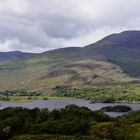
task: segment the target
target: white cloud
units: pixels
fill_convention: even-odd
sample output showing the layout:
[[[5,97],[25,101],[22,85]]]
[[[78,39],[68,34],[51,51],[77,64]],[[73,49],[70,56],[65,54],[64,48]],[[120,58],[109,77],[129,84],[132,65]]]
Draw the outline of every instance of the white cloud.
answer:
[[[125,30],[140,30],[140,7],[140,0],[127,1],[129,0],[68,0],[9,0],[0,0],[0,51],[18,50],[23,51],[37,52],[44,51],[56,48],[64,47],[69,46],[84,46],[98,40],[107,35],[115,32],[119,32]]]

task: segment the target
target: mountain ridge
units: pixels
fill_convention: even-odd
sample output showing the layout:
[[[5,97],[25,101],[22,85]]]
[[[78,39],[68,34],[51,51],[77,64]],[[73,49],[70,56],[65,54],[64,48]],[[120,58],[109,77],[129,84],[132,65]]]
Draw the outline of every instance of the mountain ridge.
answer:
[[[81,87],[104,86],[126,85],[133,84],[139,84],[140,78],[139,80],[140,72],[140,40],[139,42],[140,36],[140,31],[136,32],[134,31],[130,32],[125,32],[118,34],[104,38],[101,40],[85,47],[77,47],[61,48],[33,55],[22,59],[12,59],[4,61],[0,61],[0,90],[13,89],[19,89],[36,90],[40,91],[45,92],[53,88],[58,85],[66,85],[76,87]],[[127,44],[133,39],[132,43]]]
[[[23,59],[32,57],[36,55],[35,53],[31,53],[18,51],[10,51],[8,52],[0,52],[0,60],[7,60],[14,59],[12,60]]]

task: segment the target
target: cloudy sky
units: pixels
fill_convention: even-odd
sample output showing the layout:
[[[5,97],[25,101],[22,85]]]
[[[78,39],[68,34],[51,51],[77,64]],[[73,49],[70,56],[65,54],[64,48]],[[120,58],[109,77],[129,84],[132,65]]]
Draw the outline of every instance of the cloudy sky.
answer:
[[[74,46],[84,46],[94,42],[109,34],[113,33],[117,33],[126,30],[140,30],[140,0],[0,0],[0,51],[12,51],[16,50],[30,52],[40,52],[56,48]]]

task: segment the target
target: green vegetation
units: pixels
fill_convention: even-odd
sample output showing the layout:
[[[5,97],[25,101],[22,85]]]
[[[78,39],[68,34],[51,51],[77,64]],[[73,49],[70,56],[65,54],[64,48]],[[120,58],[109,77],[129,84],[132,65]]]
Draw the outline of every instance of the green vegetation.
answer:
[[[140,111],[131,112],[126,115],[115,118],[110,117],[101,111],[92,111],[85,107],[79,107],[75,105],[69,105],[64,108],[59,110],[54,110],[50,111],[46,108],[42,109],[36,108],[32,109],[28,109],[19,107],[15,108],[6,108],[0,111],[0,139],[3,140],[9,140],[7,139],[16,140],[57,140],[101,140],[140,140]]]
[[[126,102],[139,102],[140,100],[140,94],[138,89],[140,88],[135,87],[121,86],[117,86],[103,87],[85,88],[75,88],[68,86],[56,86],[56,87],[52,89],[52,93],[51,96],[66,97],[73,97],[85,99],[90,100],[93,102]]]
[[[72,136],[78,135],[85,136],[89,135],[89,132],[91,125],[97,122],[105,122],[110,120],[109,116],[100,111],[92,111],[89,109],[85,107],[79,107],[75,105],[69,105],[62,109],[58,110],[48,111],[48,109],[43,109],[35,108],[31,110],[29,109],[23,108],[17,107],[19,108],[8,108],[1,110],[0,111],[0,140],[4,139],[4,140],[16,135],[27,134],[35,135],[48,134],[53,135],[57,134],[62,135],[74,135]]]
[[[13,96],[40,96],[41,94],[42,93],[34,92],[28,92],[24,90],[15,91],[11,91],[8,90],[4,91],[0,91],[0,96],[4,96],[8,97]]]
[[[10,90],[3,90],[5,91],[0,91],[0,100],[3,101],[25,101],[25,99],[28,101],[32,99],[38,99],[39,96],[40,98],[42,94],[38,92],[32,91],[34,92],[22,90],[8,91]]]
[[[107,59],[107,61],[111,62],[119,66],[127,73],[136,77],[139,77],[140,75],[140,47],[138,47],[140,43],[139,39],[140,35],[140,32],[138,31],[127,31],[117,34],[113,34],[108,36],[101,40],[97,42],[84,47],[85,52],[86,52],[89,58],[89,56],[93,57],[94,56],[99,57],[99,56]]]
[[[97,137],[92,136],[94,137],[90,136],[68,136],[54,135],[55,136],[49,135],[22,135],[20,136],[16,136],[11,139],[14,140],[100,140],[95,138]]]
[[[132,110],[131,107],[124,105],[119,105],[115,106],[106,106],[100,109],[106,112],[127,112],[131,110]]]
[[[45,96],[49,96],[50,90],[58,85],[58,83],[61,85],[65,85],[74,87],[78,88],[85,87],[98,86],[96,87],[105,86],[127,85],[133,85],[137,84],[138,80],[137,78],[131,77],[127,74],[119,67],[118,66],[104,60],[93,59],[89,58],[83,58],[79,60],[79,58],[68,59],[67,57],[63,57],[63,61],[50,55],[44,54],[43,56],[39,56],[37,57],[19,61],[0,61],[0,91],[6,90],[10,90],[11,91],[23,89],[29,91],[34,91],[43,93]],[[37,61],[33,62],[34,59],[39,61]]]
[[[21,90],[14,90],[12,91],[8,90],[0,91],[0,100],[3,101],[15,101],[20,102],[20,101],[24,102],[29,101],[40,99],[41,100],[45,100],[57,98],[57,99],[61,98],[68,99],[70,98],[75,99],[81,99],[90,100],[91,103],[99,102],[104,103],[124,102],[131,103],[136,103],[140,102],[140,91],[139,93],[140,88],[137,86],[132,86],[134,87],[128,86],[110,86],[98,87],[94,87],[78,88],[70,86],[57,86],[48,91],[49,94],[45,94],[40,92]]]

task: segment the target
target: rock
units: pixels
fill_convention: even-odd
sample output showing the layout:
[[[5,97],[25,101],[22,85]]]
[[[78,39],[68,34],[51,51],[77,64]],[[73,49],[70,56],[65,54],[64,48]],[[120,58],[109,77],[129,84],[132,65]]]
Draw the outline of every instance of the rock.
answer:
[[[10,138],[12,136],[11,127],[7,127],[2,130],[4,139],[6,140]]]

